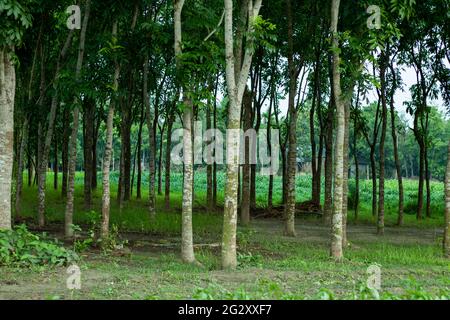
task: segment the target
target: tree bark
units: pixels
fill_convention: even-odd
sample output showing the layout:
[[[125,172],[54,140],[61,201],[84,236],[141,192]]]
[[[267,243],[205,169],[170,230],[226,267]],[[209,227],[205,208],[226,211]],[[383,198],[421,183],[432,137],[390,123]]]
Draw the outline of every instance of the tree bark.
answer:
[[[63,198],[67,196],[68,173],[68,145],[70,137],[69,120],[69,114],[66,109],[65,111],[64,109],[63,116],[63,124],[64,130],[63,128],[62,147],[61,155],[62,167],[62,177],[61,190],[62,196]]]
[[[43,144],[41,145],[42,149],[37,173],[38,175],[38,223],[41,228],[45,225],[45,201],[46,179],[48,164],[48,159],[53,136],[56,115],[59,103],[58,84],[58,79],[60,74],[62,61],[66,54],[70,46],[73,33],[71,30],[67,37],[64,47],[63,47],[58,59],[53,85],[54,92],[51,103],[50,112],[48,116],[48,123],[47,130]],[[44,98],[42,95],[39,102],[42,103]]]
[[[241,221],[242,225],[247,226],[250,222],[250,181],[251,175],[250,152],[250,138],[245,138],[244,145],[244,152],[245,162],[242,168],[242,189],[241,212]],[[252,128],[252,121],[251,117],[252,113],[252,97],[250,92],[247,88],[244,93],[243,102],[243,113],[244,117],[243,122],[244,132]]]
[[[293,237],[296,237],[295,224],[296,194],[297,153],[297,116],[298,114],[295,103],[295,98],[297,94],[297,82],[298,72],[296,66],[294,65],[293,36],[293,21],[291,0],[287,0],[288,30],[288,45],[289,49],[288,58],[289,80],[288,118],[289,116],[288,131],[288,143],[286,187],[285,222],[285,235]]]
[[[450,258],[450,140],[448,144],[447,161],[447,166],[445,180],[445,220],[444,233],[443,248],[445,257]]]
[[[339,15],[340,0],[332,0],[331,11],[331,26],[333,53],[333,84],[334,98],[336,106],[337,128],[336,138],[335,159],[334,186],[333,211],[331,230],[331,255],[334,260],[339,261],[343,260],[343,248],[342,244],[343,234],[343,218],[342,213],[343,207],[344,161],[345,125],[345,106],[342,98],[340,64],[339,43],[337,31]]]
[[[156,206],[155,183],[155,153],[156,149],[155,144],[155,140],[153,124],[153,119],[154,115],[152,111],[152,107],[150,103],[150,99],[148,91],[148,76],[149,70],[148,59],[146,56],[144,64],[144,75],[143,92],[144,106],[146,113],[147,125],[149,136],[149,201],[149,215],[152,220],[156,214]]]
[[[85,173],[84,180],[84,209],[87,211],[91,210],[92,204],[92,191],[93,169],[93,147],[94,123],[95,101],[93,99],[86,97],[84,101],[84,164],[84,169]]]
[[[395,115],[396,117],[395,111],[394,100],[395,90],[397,85],[396,82],[396,76],[395,71],[391,63],[390,66],[391,74],[394,79],[393,87],[391,91],[390,98],[390,105],[391,127],[391,133],[393,142],[394,156],[395,164],[397,175],[398,186],[399,194],[398,215],[397,226],[403,226],[404,213],[403,209],[404,205],[404,198],[403,183],[401,167],[398,150],[398,140],[396,126]]]
[[[69,162],[68,185],[67,200],[65,214],[65,238],[73,238],[73,220],[74,198],[77,152],[77,139],[79,119],[79,105],[80,105],[78,93],[75,97],[75,107],[73,113],[73,120],[72,131],[69,146]],[[77,63],[75,75],[75,81],[80,81],[81,72],[82,68],[85,48],[86,32],[90,14],[90,8],[91,0],[86,0],[85,10],[82,28],[80,36],[80,40]]]
[[[183,141],[183,151],[184,173],[183,189],[182,212],[182,231],[181,256],[183,261],[187,263],[195,263],[196,261],[194,253],[193,244],[192,215],[193,193],[193,127],[192,123],[193,117],[193,104],[186,91],[186,87],[183,86],[183,100],[184,104],[183,121],[184,132]],[[175,52],[177,67],[180,71],[182,67],[180,63],[180,57],[182,53],[182,31],[181,16],[185,0],[175,0],[174,6]]]
[[[101,238],[105,240],[109,234],[110,206],[111,199],[110,192],[110,172],[112,152],[113,142],[113,123],[115,108],[117,97],[113,96],[110,101],[106,123],[106,135],[105,139],[106,141],[103,161],[102,176],[102,215],[101,234]],[[115,58],[115,70],[113,84],[114,91],[117,92],[119,87],[120,65]],[[118,22],[116,19],[113,24],[112,35],[113,38],[117,38],[118,28]]]
[[[59,170],[58,151],[58,142],[56,134],[55,133],[54,150],[54,163],[53,167],[54,175],[54,179],[53,184],[54,190],[57,190],[58,188],[58,174]]]
[[[18,158],[17,181],[16,191],[15,206],[15,215],[16,221],[21,215],[21,202],[23,186],[23,165],[24,161],[25,149],[28,143],[29,125],[29,119],[27,116],[23,125],[22,131],[22,135]]]
[[[344,184],[343,182],[342,211],[342,244],[344,248],[347,246],[347,228],[348,206],[348,189],[349,167],[349,129],[350,110],[351,98],[346,98],[344,102],[345,110],[345,121],[344,144],[344,148],[343,178]],[[351,93],[347,96],[350,97],[353,95],[353,90],[350,90]]]
[[[359,191],[360,193],[359,186],[359,175],[360,177],[359,170],[359,162],[357,150],[357,136],[358,138],[357,131],[357,126],[356,121],[355,119],[354,131],[355,129],[354,134],[353,138],[354,138],[353,144],[354,148],[354,155],[355,175],[355,194],[354,203],[355,221],[359,220],[358,219],[359,213],[359,197],[360,199]]]
[[[14,109],[16,82],[16,77],[15,68],[12,59],[12,55],[14,52],[14,48],[10,48],[3,46],[0,50],[0,162],[1,166],[0,175],[0,230],[10,230],[12,225],[11,219],[12,215],[11,199],[13,166],[14,156]]]
[[[252,50],[245,50],[243,62],[241,64],[241,52],[239,48],[243,48],[243,39],[240,35],[237,39],[238,54],[235,56],[234,52],[233,29],[233,0],[224,0],[225,8],[225,49],[226,71],[226,79],[228,95],[230,100],[228,113],[227,136],[227,160],[226,179],[223,227],[222,247],[222,267],[225,269],[235,269],[237,265],[236,238],[238,195],[239,147],[240,143],[239,138],[240,121],[242,105],[242,100],[247,81],[253,55]],[[261,0],[248,0],[247,14],[249,23],[247,33],[252,31],[252,22],[254,17],[258,15],[261,7]],[[252,45],[250,38],[247,38],[246,49]]]
[[[207,208],[209,213],[213,212],[213,166],[210,162],[211,159],[208,159],[207,170]],[[206,127],[207,131],[212,129],[211,120],[212,122],[211,115],[211,100],[209,100],[206,109]]]
[[[386,53],[382,51],[381,55],[380,70],[380,75],[381,89],[380,96],[382,108],[381,117],[381,134],[379,146],[379,188],[377,230],[378,235],[384,235],[384,218],[385,214],[384,197],[385,171],[385,145],[387,125],[387,113],[386,90]]]
[[[326,150],[325,161],[325,176],[324,207],[323,220],[326,225],[331,225],[332,209],[332,195],[333,173],[333,137],[334,109],[334,103],[330,102],[328,110],[326,130],[325,145]]]
[[[166,139],[165,162],[165,209],[168,210],[170,209],[170,191],[171,175],[170,177],[171,171],[171,149],[172,144],[171,137],[174,119],[173,110],[169,110],[168,115],[168,127],[166,135]],[[174,103],[175,106],[179,96],[177,93]]]
[[[137,158],[136,156],[137,160],[137,180],[136,193],[136,197],[137,199],[141,199],[141,195],[142,173],[142,135],[143,125],[145,121],[145,108],[143,103],[141,110],[140,119],[140,121],[138,134],[137,149]]]
[[[114,102],[111,100],[108,112],[106,126],[107,124],[106,133],[106,142],[103,163],[102,176],[102,220],[101,235],[102,239],[106,239],[108,237],[109,233],[110,207],[110,176],[111,154],[112,146],[113,126],[114,108],[115,110]],[[116,65],[116,79],[118,79],[118,68]]]

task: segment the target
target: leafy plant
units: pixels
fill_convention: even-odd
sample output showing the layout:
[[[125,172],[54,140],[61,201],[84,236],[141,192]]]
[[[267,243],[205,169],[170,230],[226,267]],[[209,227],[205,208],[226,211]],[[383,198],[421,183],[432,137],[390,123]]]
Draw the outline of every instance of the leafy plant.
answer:
[[[44,265],[59,266],[66,265],[79,259],[76,253],[63,247],[58,241],[47,239],[45,234],[40,237],[28,231],[25,225],[21,225],[13,230],[0,231],[0,265],[9,266],[19,266],[23,267],[36,266],[46,266]]]

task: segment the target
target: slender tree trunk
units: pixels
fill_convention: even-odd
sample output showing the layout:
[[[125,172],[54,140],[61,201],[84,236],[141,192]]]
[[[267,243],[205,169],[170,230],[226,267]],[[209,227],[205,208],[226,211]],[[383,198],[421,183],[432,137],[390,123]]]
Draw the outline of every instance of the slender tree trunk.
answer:
[[[242,175],[242,191],[241,214],[241,223],[245,226],[250,223],[250,177],[251,172],[250,157],[250,139],[245,138],[244,145],[244,152],[245,162],[243,166]],[[252,109],[252,96],[249,90],[247,88],[244,93],[243,104],[243,111],[244,117],[243,122],[244,132],[252,128],[252,121],[251,117]]]
[[[54,179],[53,184],[54,190],[57,190],[58,188],[58,178],[59,170],[58,151],[58,141],[56,136],[55,134],[54,151],[54,168],[53,166],[54,174]]]
[[[158,167],[158,195],[161,196],[162,194],[162,168],[163,148],[163,141],[165,125],[160,128],[160,137],[159,148]]]
[[[372,183],[372,216],[376,216],[377,212],[377,174],[375,156],[375,145],[371,145],[370,158],[371,175]]]
[[[48,124],[44,142],[41,146],[42,148],[38,169],[38,199],[39,203],[38,208],[38,222],[40,227],[45,226],[45,206],[46,208],[45,200],[46,182],[46,178],[48,167],[48,159],[53,136],[56,115],[59,102],[58,99],[58,80],[61,68],[61,63],[67,52],[71,43],[73,33],[71,31],[68,35],[67,39],[58,59],[53,86],[54,91],[51,103],[50,112],[48,116]],[[43,95],[40,99],[44,99]]]
[[[359,220],[358,219],[359,213],[359,199],[360,197],[359,192],[360,194],[359,185],[359,175],[360,177],[359,170],[359,162],[357,150],[357,130],[356,119],[355,122],[355,128],[353,146],[354,144],[354,154],[355,174],[355,194],[354,203],[355,217],[355,221]]]
[[[298,113],[295,104],[295,98],[297,94],[297,78],[298,74],[296,66],[294,65],[293,36],[293,21],[291,0],[287,0],[288,30],[288,45],[289,49],[288,58],[289,80],[289,98],[288,117],[289,115],[288,140],[287,171],[286,190],[285,223],[285,234],[292,237],[296,236],[295,226],[296,192],[297,153],[297,117]]]
[[[153,124],[153,120],[154,114],[153,114],[148,91],[148,78],[149,68],[147,56],[144,65],[144,78],[143,91],[144,107],[146,111],[147,124],[149,136],[149,200],[149,216],[153,219],[156,214],[156,206],[155,183],[155,150],[156,152]]]
[[[65,197],[67,196],[68,172],[68,145],[70,136],[69,123],[69,114],[66,109],[65,111],[64,109],[63,116],[63,124],[64,130],[63,128],[62,147],[62,155],[61,153],[62,159],[61,158],[62,164],[62,179],[61,188],[62,196]]]
[[[96,127],[94,131],[92,150],[93,159],[92,157],[92,190],[96,190],[97,188],[97,176],[98,178],[97,171],[97,145],[101,119],[99,116],[98,119]]]
[[[109,234],[110,206],[111,199],[110,192],[110,171],[112,154],[113,140],[113,123],[115,108],[117,97],[112,96],[110,101],[106,123],[106,134],[105,141],[106,141],[103,161],[102,176],[102,213],[101,236],[102,239],[106,239]],[[118,91],[120,72],[120,65],[115,59],[115,70],[113,83],[114,91]],[[117,38],[118,28],[118,22],[116,19],[113,24],[112,35],[113,38]]]
[[[138,134],[137,151],[137,167],[138,165],[137,172],[137,180],[136,193],[136,197],[137,199],[141,199],[141,195],[142,173],[142,135],[143,125],[145,120],[144,115],[145,117],[145,108],[143,103],[141,110],[140,119],[140,121]]]
[[[270,98],[269,108],[268,112],[267,129],[266,135],[267,137],[267,142],[269,157],[273,158],[272,157],[271,133],[271,127],[272,113],[274,98],[274,90],[275,86],[276,85],[272,84],[272,90]],[[275,172],[271,172],[270,177],[269,175],[268,197],[267,199],[268,203],[268,209],[269,213],[272,211],[273,207],[273,194],[274,176]]]
[[[211,159],[208,159],[207,170],[207,208],[210,214],[213,210],[213,166],[211,163]],[[206,108],[206,128],[207,130],[211,130],[211,102],[210,100]]]
[[[170,199],[171,167],[171,137],[173,125],[173,118],[172,111],[171,111],[169,112],[168,113],[168,128],[166,136],[166,140],[165,161],[165,209],[168,210],[170,209]],[[178,93],[177,96],[178,98]]]
[[[218,162],[214,161],[213,168],[213,187],[212,202],[213,210],[215,211],[217,207],[217,163]],[[213,128],[217,130],[217,85],[216,83],[216,88],[214,104],[213,117]],[[216,153],[215,148],[214,151],[213,156],[215,157]],[[216,147],[216,141],[215,139],[214,144]]]
[[[181,256],[183,261],[189,263],[195,263],[196,261],[194,253],[193,244],[192,215],[193,193],[193,126],[192,122],[193,118],[193,103],[188,97],[185,86],[184,88],[183,93],[184,108],[183,119],[184,132],[183,141],[183,151],[184,173],[183,189],[182,212],[182,231]],[[180,71],[182,67],[179,60],[182,53],[182,31],[181,16],[185,0],[175,0],[174,7],[175,54],[177,61],[177,67]]]
[[[32,183],[33,173],[33,163],[31,153],[31,149],[29,144],[28,146],[27,165],[28,173],[28,177],[27,181],[28,187],[31,187]],[[28,134],[29,136],[29,133]]]
[[[16,82],[15,68],[12,59],[14,52],[14,48],[9,48],[4,46],[0,48],[0,138],[0,162],[1,166],[0,175],[0,230],[10,230],[12,225],[11,219],[12,213],[11,199],[13,166],[14,156],[14,109]]]
[[[222,267],[225,269],[235,269],[237,266],[237,258],[236,245],[238,194],[239,158],[239,152],[240,142],[239,136],[242,104],[242,100],[247,81],[253,55],[252,50],[245,50],[243,61],[241,65],[241,49],[245,47],[242,36],[237,37],[237,55],[235,55],[233,36],[233,0],[224,0],[225,8],[225,47],[226,69],[226,79],[228,94],[230,100],[228,113],[227,136],[227,162],[225,195],[222,244]],[[248,7],[243,6],[241,12],[244,12],[250,22],[247,31],[249,34],[252,30],[252,21],[259,13],[261,6],[261,0],[249,0]],[[245,48],[252,47],[251,38],[247,38]]]
[[[394,93],[392,91],[390,98],[390,104],[391,126],[391,131],[393,143],[394,155],[397,177],[399,194],[398,215],[397,226],[403,226],[404,211],[403,213],[404,201],[403,180],[402,176],[401,165],[398,152],[398,140],[395,119]],[[394,69],[392,73],[395,74]]]
[[[385,211],[384,196],[385,174],[385,145],[387,125],[387,114],[386,91],[386,56],[384,52],[382,52],[381,57],[380,75],[381,85],[381,93],[380,95],[382,108],[381,119],[381,127],[382,125],[379,147],[379,194],[377,228],[377,235],[384,235],[384,221]]]
[[[423,142],[419,142],[419,178],[418,195],[417,216],[417,220],[422,220],[423,200],[424,177],[425,157],[425,153],[424,149],[425,149]]]
[[[80,104],[77,92],[75,99],[75,107],[73,113],[73,123],[71,136],[69,146],[69,164],[68,185],[67,200],[65,214],[65,238],[73,238],[73,218],[74,202],[75,180],[76,169],[77,151],[77,139],[79,119],[79,106]],[[75,76],[77,83],[80,79],[83,62],[85,47],[86,32],[89,19],[91,1],[87,0],[86,3],[82,29],[80,36],[80,41],[77,64]]]
[[[426,144],[425,146],[424,158],[425,170],[425,174],[426,194],[426,217],[429,218],[431,217],[431,195],[430,176],[429,166],[428,155],[428,148]]]
[[[324,205],[323,220],[326,225],[331,225],[332,209],[332,195],[333,173],[333,133],[334,111],[334,104],[330,102],[328,110],[326,130],[325,145],[326,150],[325,165],[325,184]]]
[[[444,233],[443,248],[445,257],[450,258],[450,142],[449,140],[447,156],[448,158],[447,162],[447,166],[445,180],[445,220]]]
[[[29,119],[27,116],[23,125],[22,131],[22,135],[18,158],[17,182],[16,190],[15,207],[15,216],[16,220],[20,218],[21,214],[21,202],[23,186],[23,165],[24,161],[25,149],[28,143],[29,123]],[[30,176],[30,171],[29,174]]]
[[[93,170],[92,166],[93,162],[93,156],[92,152],[93,148],[94,122],[95,101],[89,98],[85,98],[84,105],[85,105],[84,124],[84,129],[85,133],[84,136],[85,140],[84,147],[84,169],[85,173],[84,180],[84,209],[87,211],[91,210],[92,204],[92,188]]]
[[[348,190],[349,168],[349,140],[350,106],[351,102],[350,98],[346,98],[344,102],[345,108],[345,121],[344,144],[344,152],[343,175],[344,182],[343,184],[342,221],[342,244],[344,248],[347,246],[347,228],[348,206]],[[353,90],[351,90],[351,93],[347,96],[351,97],[353,94]]]
[[[338,25],[340,0],[332,0],[331,11],[331,27],[333,51],[333,84],[334,98],[336,106],[337,125],[335,157],[334,187],[333,210],[331,229],[331,257],[337,261],[343,260],[343,249],[342,245],[343,233],[343,218],[342,214],[343,206],[344,171],[345,117],[345,106],[342,98],[340,66],[340,55],[338,51],[339,45],[337,30]]]

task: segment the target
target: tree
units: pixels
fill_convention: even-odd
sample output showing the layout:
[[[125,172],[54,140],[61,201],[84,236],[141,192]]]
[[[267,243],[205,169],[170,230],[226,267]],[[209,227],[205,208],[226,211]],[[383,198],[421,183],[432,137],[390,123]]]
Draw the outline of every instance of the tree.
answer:
[[[112,94],[109,105],[106,123],[106,142],[104,154],[102,173],[102,216],[101,235],[102,239],[106,239],[109,234],[110,206],[111,199],[110,192],[110,171],[112,151],[113,129],[113,120],[117,98]],[[117,57],[114,60],[115,69],[112,88],[114,93],[118,91],[120,72],[121,69]],[[112,43],[113,47],[117,41],[118,27],[118,22],[116,19],[113,24],[112,35]]]
[[[11,199],[12,177],[14,153],[14,111],[16,84],[15,57],[15,46],[20,44],[22,40],[24,30],[31,26],[31,18],[25,7],[15,0],[9,0],[0,2],[0,18],[2,21],[0,28],[0,162],[1,166],[0,173],[0,229],[11,229],[11,218],[12,214]]]
[[[192,217],[193,189],[193,148],[192,144],[193,126],[193,105],[185,86],[183,86],[183,126],[184,130],[183,139],[183,151],[184,173],[182,215],[182,234],[181,255],[184,262],[191,263],[195,263],[196,261],[194,253],[193,244]],[[182,67],[180,59],[182,54],[182,31],[181,16],[185,0],[176,0],[174,4],[175,55],[177,60],[177,68],[179,72]]]
[[[450,140],[448,144],[447,159],[447,167],[445,181],[445,224],[444,239],[443,243],[444,253],[447,258],[450,258]]]
[[[251,34],[255,20],[259,13],[262,4],[262,0],[248,0],[241,4],[240,13],[244,20],[239,22],[247,26],[247,36],[244,43],[244,32],[238,33],[235,40],[233,30],[233,0],[224,0],[225,8],[225,47],[226,69],[226,80],[228,96],[229,97],[227,133],[227,160],[224,214],[222,245],[222,267],[225,269],[232,269],[237,268],[236,243],[238,184],[239,152],[239,132],[241,120],[241,115],[242,101],[247,81],[253,55]],[[236,41],[237,47],[235,52],[234,40]]]
[[[345,116],[345,107],[342,95],[341,84],[340,62],[338,26],[339,14],[340,0],[332,0],[331,9],[331,26],[330,31],[332,35],[333,65],[333,90],[336,109],[337,127],[335,153],[334,193],[333,202],[333,211],[331,229],[331,255],[335,260],[339,261],[343,259],[342,239],[343,235],[343,222],[342,211],[343,201],[344,165]]]
[[[65,216],[65,235],[68,239],[73,237],[73,218],[75,182],[77,152],[77,140],[79,117],[79,110],[80,98],[77,94],[74,99],[75,105],[73,115],[73,119],[72,132],[69,145],[69,160],[68,189]],[[75,81],[79,82],[80,80],[85,50],[86,33],[90,14],[90,10],[91,0],[86,0],[84,16],[80,37],[77,64],[75,74]]]

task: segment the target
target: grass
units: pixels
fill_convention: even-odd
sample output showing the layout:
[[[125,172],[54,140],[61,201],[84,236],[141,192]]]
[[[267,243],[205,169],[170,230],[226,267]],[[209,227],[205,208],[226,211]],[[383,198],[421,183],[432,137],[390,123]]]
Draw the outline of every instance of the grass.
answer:
[[[8,267],[0,267],[0,298],[53,299],[375,299],[425,299],[450,298],[450,262],[443,258],[441,248],[443,216],[440,203],[444,185],[433,181],[433,218],[418,222],[413,215],[406,215],[406,226],[402,228],[393,227],[396,217],[396,181],[387,181],[387,228],[383,237],[377,236],[370,210],[371,183],[367,180],[361,183],[362,206],[360,219],[357,224],[350,219],[348,230],[349,245],[345,250],[345,261],[337,264],[329,259],[329,230],[315,217],[297,218],[298,237],[292,238],[284,237],[282,221],[274,219],[255,219],[249,228],[238,227],[238,269],[232,272],[222,271],[220,267],[220,247],[208,245],[220,243],[222,223],[221,215],[207,212],[203,208],[206,182],[204,173],[196,174],[196,208],[194,212],[194,243],[206,245],[195,249],[196,257],[203,267],[183,264],[179,259],[181,191],[181,176],[174,172],[171,199],[172,211],[164,212],[162,197],[158,196],[157,218],[152,221],[148,218],[146,199],[129,201],[120,212],[116,201],[112,201],[111,220],[121,231],[120,237],[129,239],[130,253],[111,252],[106,254],[94,248],[81,253],[82,289],[78,291],[66,290],[67,271],[63,268],[39,267],[28,269]],[[94,213],[83,211],[82,175],[77,175],[75,203],[75,224],[89,225],[100,210],[101,190],[94,191]],[[59,191],[54,191],[49,180],[46,218],[60,230],[66,204]],[[368,267],[372,265],[380,266],[382,274],[382,288],[379,293],[367,289]],[[23,213],[30,217],[36,217],[36,188],[24,188]],[[297,201],[307,200],[309,196],[309,176],[299,176]],[[259,177],[257,193],[258,204],[264,207],[267,184],[264,177]],[[405,195],[413,200],[415,181],[405,181]],[[279,202],[281,197],[281,182],[278,177],[275,181],[275,200]],[[113,198],[117,194],[113,186]],[[219,189],[223,183],[221,175]]]
[[[282,227],[275,221],[258,221],[250,228],[239,228],[238,243],[239,268],[233,272],[220,271],[220,252],[215,248],[204,248],[196,250],[196,255],[203,267],[186,265],[181,262],[176,248],[155,248],[150,245],[155,240],[141,241],[140,247],[133,247],[131,255],[124,257],[112,254],[106,255],[93,251],[86,252],[80,263],[82,274],[82,290],[72,292],[65,289],[66,269],[50,268],[39,270],[4,268],[0,274],[0,298],[23,297],[27,298],[90,299],[320,299],[376,299],[366,287],[367,269],[370,265],[379,265],[382,271],[380,299],[405,298],[410,299],[450,297],[450,273],[449,262],[442,257],[437,239],[424,241],[424,230],[405,228],[405,232],[414,233],[416,240],[408,239],[405,234],[390,234],[396,231],[389,228],[385,238],[374,240],[367,238],[361,226],[351,226],[349,236],[351,244],[346,250],[346,260],[342,263],[335,263],[329,259],[326,233],[325,229],[310,221],[298,221],[301,236],[295,239],[282,237]],[[213,235],[200,238],[204,242],[215,241]],[[393,243],[394,238],[402,243]]]

